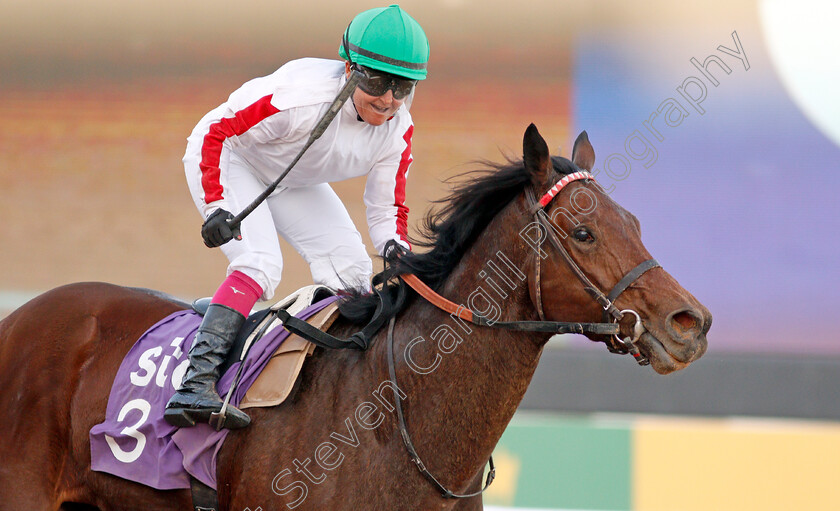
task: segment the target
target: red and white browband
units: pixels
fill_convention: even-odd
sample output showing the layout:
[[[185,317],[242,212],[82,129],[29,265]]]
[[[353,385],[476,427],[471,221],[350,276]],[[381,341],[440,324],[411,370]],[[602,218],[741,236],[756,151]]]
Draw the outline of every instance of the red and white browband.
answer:
[[[586,171],[579,171],[566,175],[561,179],[550,189],[545,193],[539,201],[538,201],[541,207],[546,207],[552,200],[565,186],[574,181],[583,179],[595,181],[593,175]]]

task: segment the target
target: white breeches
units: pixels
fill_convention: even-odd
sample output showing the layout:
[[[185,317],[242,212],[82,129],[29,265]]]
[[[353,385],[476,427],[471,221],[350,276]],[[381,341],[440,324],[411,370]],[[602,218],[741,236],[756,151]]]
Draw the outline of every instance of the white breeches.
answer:
[[[281,279],[283,263],[278,234],[300,253],[309,265],[313,281],[335,289],[347,289],[351,287],[369,289],[372,270],[372,262],[360,235],[342,202],[329,185],[325,183],[303,188],[279,188],[247,217],[240,225],[242,240],[233,240],[220,247],[230,262],[227,272],[240,271],[255,280],[264,289],[263,300],[271,299]],[[247,164],[226,149],[222,155],[222,164],[227,163],[226,174],[228,187],[226,199],[235,216],[267,187],[251,173]],[[185,157],[184,164],[190,191],[197,208],[204,215],[204,193],[200,182],[197,158]]]

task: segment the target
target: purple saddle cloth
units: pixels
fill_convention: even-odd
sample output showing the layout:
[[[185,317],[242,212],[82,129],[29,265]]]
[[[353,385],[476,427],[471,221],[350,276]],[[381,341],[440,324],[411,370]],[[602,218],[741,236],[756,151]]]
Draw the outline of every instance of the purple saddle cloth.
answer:
[[[91,468],[162,490],[190,488],[189,475],[216,489],[216,457],[227,435],[228,430],[216,431],[206,424],[180,429],[170,425],[162,418],[165,406],[178,387],[189,364],[187,356],[202,318],[190,309],[174,313],[160,321],[144,333],[123,359],[112,386],[107,406],[105,421],[90,430]],[[278,326],[253,344],[245,360],[231,365],[216,385],[219,395],[225,396],[240,365],[244,364],[238,385],[229,402],[236,407],[278,347],[288,336],[288,331]],[[297,317],[306,319],[338,299],[331,297],[314,304],[300,312]]]

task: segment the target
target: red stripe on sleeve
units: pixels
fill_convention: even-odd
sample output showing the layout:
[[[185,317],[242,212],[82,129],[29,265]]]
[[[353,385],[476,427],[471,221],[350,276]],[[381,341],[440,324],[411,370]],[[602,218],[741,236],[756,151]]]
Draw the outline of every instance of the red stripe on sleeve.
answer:
[[[401,239],[410,245],[407,234],[407,220],[409,209],[404,203],[406,194],[406,177],[409,166],[413,160],[411,153],[411,138],[413,134],[414,127],[412,124],[407,130],[403,137],[406,143],[406,147],[402,154],[396,177],[396,183],[394,192],[395,200],[394,204],[397,208],[397,218],[396,223],[397,233]]]
[[[205,202],[210,203],[222,199],[223,188],[220,181],[220,175],[221,171],[219,167],[223,143],[229,137],[242,135],[255,125],[272,115],[280,111],[271,104],[272,95],[267,95],[249,106],[235,113],[234,117],[221,119],[210,126],[208,133],[204,137],[201,153],[201,161],[199,165],[202,176],[201,181],[205,196]]]

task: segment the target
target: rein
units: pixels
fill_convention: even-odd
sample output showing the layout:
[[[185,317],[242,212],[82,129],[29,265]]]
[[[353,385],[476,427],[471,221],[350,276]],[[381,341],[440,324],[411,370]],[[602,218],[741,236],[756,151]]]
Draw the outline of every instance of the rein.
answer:
[[[598,323],[564,322],[546,321],[494,321],[462,305],[457,305],[438,294],[413,274],[403,274],[398,276],[410,287],[433,305],[461,319],[479,326],[485,326],[509,330],[538,332],[558,334],[570,333],[604,335],[619,335],[619,324],[610,322]]]
[[[489,469],[484,486],[481,490],[468,494],[456,494],[444,487],[429,471],[418,455],[408,432],[402,408],[402,401],[399,395],[399,386],[396,378],[393,333],[395,321],[393,316],[389,323],[387,334],[387,351],[389,375],[391,381],[395,387],[394,393],[396,410],[401,437],[411,459],[421,473],[441,494],[445,498],[470,498],[480,495],[488,488],[495,478],[495,466],[492,456],[488,460]]]
[[[646,260],[628,272],[612,289],[608,294],[604,294],[585,274],[560,242],[553,228],[548,222],[544,210],[566,185],[577,180],[595,181],[590,172],[580,171],[566,175],[537,201],[531,188],[526,189],[526,196],[531,204],[530,211],[552,245],[583,285],[585,290],[603,309],[603,323],[559,322],[546,320],[542,303],[540,262],[542,258],[538,253],[535,259],[535,285],[536,307],[540,321],[493,321],[462,305],[458,305],[439,295],[413,274],[403,274],[398,276],[415,291],[434,306],[454,316],[476,325],[511,330],[559,334],[568,333],[591,334],[600,336],[610,352],[620,354],[631,354],[640,365],[648,365],[649,361],[639,350],[635,344],[645,331],[640,315],[632,309],[619,310],[613,302],[630,286],[647,271],[662,266],[654,259]],[[635,317],[632,337],[621,339],[619,323],[627,313]]]
[[[536,305],[539,321],[494,321],[462,305],[458,305],[441,296],[413,274],[402,274],[398,277],[432,305],[462,320],[480,326],[510,330],[558,334],[565,333],[591,334],[601,336],[610,352],[621,354],[631,354],[641,366],[650,363],[635,344],[646,331],[639,314],[631,309],[620,310],[614,304],[615,300],[647,271],[662,266],[654,259],[646,260],[629,271],[612,289],[608,294],[604,294],[585,274],[560,242],[544,210],[566,185],[577,180],[595,181],[590,172],[580,171],[566,175],[537,201],[531,188],[526,189],[526,196],[530,204],[529,209],[547,238],[588,293],[603,308],[603,323],[559,322],[546,320],[542,303],[540,253],[535,258],[535,287]],[[387,356],[390,379],[397,388],[393,333],[395,321],[395,311],[399,311],[405,299],[405,286],[401,283],[394,303],[376,288],[377,284],[385,285],[384,278],[377,282],[375,277],[372,288],[379,298],[379,304],[373,318],[363,330],[343,340],[321,331],[288,314],[281,316],[285,328],[324,347],[335,348],[367,349],[375,333],[387,322]],[[424,477],[446,498],[470,498],[483,494],[495,477],[495,467],[491,455],[485,485],[481,490],[468,494],[456,494],[444,487],[428,470],[416,451],[407,429],[399,393],[394,391],[399,430],[405,447],[412,461]],[[627,313],[635,316],[632,337],[620,338],[620,322]]]
[[[595,181],[589,172],[581,171],[565,176],[537,202],[530,187],[526,193],[530,203],[532,212],[541,228],[546,231],[548,239],[583,285],[588,294],[603,308],[603,323],[558,322],[545,320],[541,294],[540,267],[541,255],[537,254],[535,263],[537,310],[540,321],[493,321],[462,305],[457,305],[434,291],[414,274],[402,274],[398,277],[432,305],[460,319],[477,325],[510,330],[552,333],[588,333],[602,336],[610,352],[621,354],[631,353],[640,365],[648,365],[649,361],[635,345],[645,330],[639,314],[631,309],[619,310],[613,302],[631,285],[647,271],[661,266],[656,260],[650,259],[641,263],[627,273],[606,295],[587,277],[556,236],[543,211],[564,186],[576,180]],[[399,393],[395,390],[395,402],[399,428],[404,445],[412,461],[424,477],[446,498],[468,498],[480,495],[489,487],[495,477],[495,468],[492,456],[488,460],[489,470],[482,490],[467,494],[456,494],[441,484],[426,467],[417,453],[407,429]],[[389,377],[398,389],[396,377],[393,334],[395,318],[391,316],[387,333],[387,352]],[[621,340],[619,323],[627,313],[636,317],[632,336]]]

